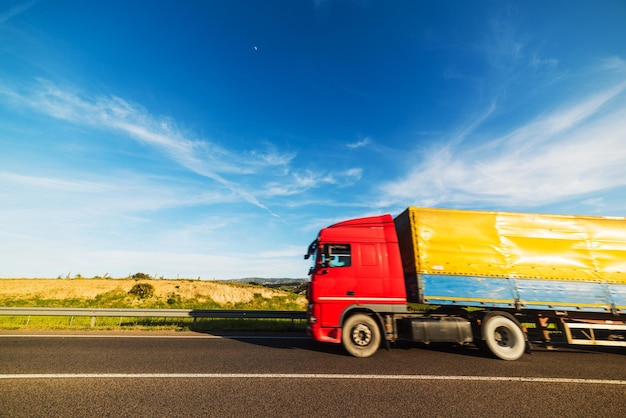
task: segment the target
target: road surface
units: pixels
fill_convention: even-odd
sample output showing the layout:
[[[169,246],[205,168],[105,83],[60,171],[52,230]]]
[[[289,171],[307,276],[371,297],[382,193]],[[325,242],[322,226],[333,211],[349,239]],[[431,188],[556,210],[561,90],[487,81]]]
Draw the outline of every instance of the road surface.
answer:
[[[353,417],[409,416],[484,417],[532,416],[581,417],[585,416],[626,417],[626,352],[617,349],[537,351],[514,362],[496,360],[473,348],[444,346],[402,345],[389,351],[381,350],[369,359],[348,357],[339,346],[314,343],[302,335],[264,336],[259,335],[223,337],[191,333],[49,333],[37,335],[4,331],[0,337],[0,417],[62,416],[67,417],[119,416],[148,417],[238,416],[306,417],[315,416]]]

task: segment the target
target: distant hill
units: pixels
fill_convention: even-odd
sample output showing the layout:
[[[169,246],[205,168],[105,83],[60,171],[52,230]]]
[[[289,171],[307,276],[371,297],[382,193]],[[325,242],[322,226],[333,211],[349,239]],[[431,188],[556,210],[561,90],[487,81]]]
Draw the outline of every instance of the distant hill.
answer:
[[[227,280],[228,282],[259,285],[266,287],[266,288],[277,289],[303,295],[306,291],[307,283],[307,279],[301,278],[262,278],[254,277],[252,278],[244,278]]]
[[[261,284],[272,283],[304,283],[308,280],[304,278],[269,278],[252,277],[248,278],[244,278],[224,280],[226,281],[238,283],[243,283],[248,284],[253,282]]]

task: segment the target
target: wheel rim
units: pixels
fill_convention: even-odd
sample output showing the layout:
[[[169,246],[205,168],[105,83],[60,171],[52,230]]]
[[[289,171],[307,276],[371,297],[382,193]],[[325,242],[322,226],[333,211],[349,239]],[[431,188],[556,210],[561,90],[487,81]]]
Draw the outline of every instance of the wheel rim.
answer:
[[[372,338],[372,333],[370,329],[364,324],[358,324],[352,328],[352,339],[355,345],[362,347],[367,346],[371,342]]]
[[[494,338],[496,342],[499,347],[508,348],[512,348],[514,344],[509,335],[509,331],[506,327],[500,326],[494,330]]]

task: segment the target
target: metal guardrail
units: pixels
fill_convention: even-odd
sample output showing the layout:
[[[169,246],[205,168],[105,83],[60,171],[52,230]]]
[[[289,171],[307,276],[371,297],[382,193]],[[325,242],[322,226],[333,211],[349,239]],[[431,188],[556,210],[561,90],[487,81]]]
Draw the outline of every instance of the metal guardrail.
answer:
[[[57,316],[76,317],[80,316],[92,318],[91,325],[95,326],[95,317],[148,317],[171,318],[194,318],[194,323],[197,318],[270,319],[291,319],[293,325],[294,321],[306,319],[306,312],[302,311],[258,310],[201,310],[169,309],[140,309],[130,308],[126,309],[118,308],[43,308],[21,307],[0,307],[0,316]]]

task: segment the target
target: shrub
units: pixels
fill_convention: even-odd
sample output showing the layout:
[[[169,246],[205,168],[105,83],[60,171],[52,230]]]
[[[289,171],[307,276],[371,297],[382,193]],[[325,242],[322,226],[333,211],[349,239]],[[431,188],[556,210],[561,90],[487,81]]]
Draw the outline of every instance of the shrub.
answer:
[[[154,293],[154,287],[152,284],[146,283],[136,283],[131,289],[128,293],[139,297],[140,298],[147,298],[153,295]]]
[[[182,303],[182,299],[180,295],[176,293],[172,292],[173,293],[168,294],[167,304],[170,305],[177,305]]]
[[[151,277],[147,274],[139,272],[131,276],[132,279],[150,279]]]

